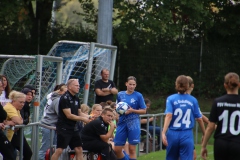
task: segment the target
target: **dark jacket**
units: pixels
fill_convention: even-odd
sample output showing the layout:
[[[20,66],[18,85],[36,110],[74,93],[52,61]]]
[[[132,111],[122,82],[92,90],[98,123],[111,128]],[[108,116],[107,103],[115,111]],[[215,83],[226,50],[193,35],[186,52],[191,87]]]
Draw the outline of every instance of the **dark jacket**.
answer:
[[[7,114],[5,110],[4,110],[2,105],[0,103],[0,123],[2,123],[5,119],[6,121],[7,115]]]
[[[23,119],[23,124],[27,125],[29,123],[30,111],[30,103],[29,102],[25,102],[24,106],[23,107],[20,111],[21,116]]]

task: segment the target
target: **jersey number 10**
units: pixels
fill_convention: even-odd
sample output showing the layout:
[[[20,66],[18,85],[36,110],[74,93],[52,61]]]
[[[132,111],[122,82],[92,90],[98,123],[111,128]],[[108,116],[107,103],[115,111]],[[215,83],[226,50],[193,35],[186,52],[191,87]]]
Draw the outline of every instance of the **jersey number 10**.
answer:
[[[239,120],[240,116],[240,111],[234,111],[230,116],[230,120],[229,127],[230,133],[234,135],[238,135],[240,132],[240,128],[238,124],[238,127],[236,129],[238,130],[235,130],[235,122],[237,115]],[[222,134],[226,133],[228,128],[229,112],[228,110],[224,110],[222,114],[220,115],[218,119],[219,119],[220,122],[222,119],[222,128],[221,132]]]

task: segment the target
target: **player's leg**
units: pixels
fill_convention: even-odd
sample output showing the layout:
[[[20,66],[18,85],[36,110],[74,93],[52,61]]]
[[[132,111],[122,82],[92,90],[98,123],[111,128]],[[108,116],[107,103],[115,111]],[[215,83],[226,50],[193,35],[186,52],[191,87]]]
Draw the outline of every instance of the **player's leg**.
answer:
[[[129,145],[128,140],[124,146],[124,149],[125,153],[129,155]]]
[[[140,130],[139,119],[135,119],[137,120],[133,120],[131,124],[128,123],[128,135],[129,151],[129,155],[130,159],[128,160],[136,160],[137,157],[136,152],[136,145],[140,143],[140,136],[141,132]]]
[[[63,151],[63,149],[67,148],[68,145],[72,137],[72,136],[73,135],[62,132],[58,133],[60,132],[58,132],[57,137],[57,148],[51,158],[51,160],[58,160],[58,159],[62,153]]]
[[[179,138],[180,136],[180,159],[183,160],[192,160],[193,158],[193,153],[194,145],[193,138],[193,134],[192,130],[188,130],[179,132],[180,133]]]
[[[238,160],[240,156],[240,146],[238,142],[234,141],[230,141],[222,139],[217,138],[216,140],[215,138],[214,145],[214,159],[216,160],[229,159],[234,160]]]
[[[127,136],[127,128],[125,123],[123,123],[117,127],[115,136],[114,141],[114,150],[118,159],[122,159],[124,160],[125,154],[124,156],[123,150],[122,152],[124,146],[126,142]]]
[[[228,159],[235,160],[239,160],[240,156],[240,152],[238,151],[240,151],[240,147],[239,142],[233,141],[228,142],[230,141],[225,142],[228,143],[228,152],[227,150],[228,154],[227,152],[228,158]]]
[[[88,151],[96,153],[100,153],[102,156],[102,160],[108,160],[109,158],[110,147],[109,144],[101,140],[92,140],[90,141],[83,141],[83,146],[84,150],[88,150]]]
[[[136,160],[137,159],[136,152],[136,144],[133,145],[129,144],[129,160]]]
[[[51,158],[51,160],[58,160],[58,159],[62,153],[63,152],[63,148],[57,148]]]
[[[75,152],[75,156],[76,154],[75,159],[78,160],[83,160],[83,156],[82,147],[76,147],[74,148]]]
[[[78,132],[74,132],[74,133],[69,143],[70,148],[75,150],[76,160],[83,160],[82,144],[82,142]]]
[[[168,146],[166,148],[166,160],[178,160],[179,158],[179,131],[168,130],[166,135],[168,143]]]

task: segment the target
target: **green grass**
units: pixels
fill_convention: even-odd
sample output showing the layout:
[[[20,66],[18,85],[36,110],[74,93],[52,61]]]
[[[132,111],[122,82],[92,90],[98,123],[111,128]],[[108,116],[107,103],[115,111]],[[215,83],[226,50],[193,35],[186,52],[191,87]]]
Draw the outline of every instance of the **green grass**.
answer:
[[[151,153],[142,155],[136,159],[140,160],[164,160],[166,156],[166,151],[164,150],[162,151],[153,152]],[[213,147],[212,145],[208,145],[207,147],[208,151],[208,155],[207,160],[214,160],[213,155]],[[200,145],[195,145],[196,150],[197,154],[197,160],[202,160],[201,155],[200,157],[201,147]]]

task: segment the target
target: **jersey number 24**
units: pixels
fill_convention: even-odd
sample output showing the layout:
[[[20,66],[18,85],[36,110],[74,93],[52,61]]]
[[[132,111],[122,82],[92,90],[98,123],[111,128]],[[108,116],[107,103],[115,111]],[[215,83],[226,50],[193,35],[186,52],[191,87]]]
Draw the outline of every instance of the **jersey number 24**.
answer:
[[[191,109],[187,109],[184,115],[182,109],[178,108],[174,111],[174,115],[178,116],[177,117],[174,122],[173,125],[173,127],[178,127],[178,128],[182,126],[180,125],[185,125],[186,128],[190,128],[189,127],[191,123],[190,117],[191,115]]]

